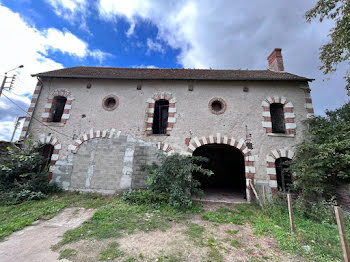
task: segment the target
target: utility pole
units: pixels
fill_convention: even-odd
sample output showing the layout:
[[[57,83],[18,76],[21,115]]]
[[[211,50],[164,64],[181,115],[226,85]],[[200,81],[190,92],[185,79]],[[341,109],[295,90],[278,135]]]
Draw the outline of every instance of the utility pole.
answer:
[[[19,68],[23,68],[25,66],[21,65],[17,67],[6,72],[5,73],[2,83],[0,87],[0,98],[2,93],[2,92],[5,87],[5,84],[8,83],[7,80],[7,78],[12,78],[10,83],[9,89],[11,89],[15,80],[16,76],[16,75],[11,76],[13,77],[7,77],[7,73],[8,73],[14,70]]]
[[[22,117],[18,117],[17,116],[16,121],[13,133],[12,132],[12,136],[10,142],[14,142],[13,141],[15,134],[20,122],[20,120],[25,118],[25,116],[20,116]]]

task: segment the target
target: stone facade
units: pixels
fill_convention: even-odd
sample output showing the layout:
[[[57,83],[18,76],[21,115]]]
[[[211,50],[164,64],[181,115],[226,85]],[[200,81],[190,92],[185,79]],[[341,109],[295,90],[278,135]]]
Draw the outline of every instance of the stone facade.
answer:
[[[303,121],[312,116],[313,112],[308,81],[233,81],[137,80],[66,78],[42,77],[35,91],[34,100],[28,112],[38,119],[46,118],[53,95],[60,93],[65,94],[69,102],[65,107],[64,120],[58,123],[33,121],[26,119],[22,135],[23,139],[30,131],[35,140],[54,145],[55,149],[52,160],[53,181],[57,182],[65,189],[111,193],[133,187],[144,187],[144,175],[140,170],[141,165],[156,160],[156,152],[190,154],[199,146],[212,143],[227,144],[239,149],[245,157],[246,180],[250,179],[257,187],[264,186],[268,193],[278,190],[274,162],[279,157],[294,158],[295,146],[302,141],[305,128]],[[168,130],[165,135],[151,135],[154,105],[156,99],[167,99],[169,103]],[[283,134],[272,133],[269,111],[269,104],[278,102],[284,105],[284,113],[287,133]],[[224,100],[224,112],[214,114],[209,105],[213,98]],[[105,98],[112,95],[118,98],[118,105],[112,110],[106,110],[102,104]],[[246,146],[248,141],[254,146],[251,150]],[[247,198],[250,194],[249,182],[247,183]]]

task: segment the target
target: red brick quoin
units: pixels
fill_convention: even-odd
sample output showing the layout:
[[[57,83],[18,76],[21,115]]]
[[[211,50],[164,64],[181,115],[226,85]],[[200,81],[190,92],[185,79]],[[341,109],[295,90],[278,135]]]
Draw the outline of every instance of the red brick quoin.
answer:
[[[167,132],[172,130],[176,121],[176,115],[175,117],[176,111],[176,99],[171,95],[173,94],[165,92],[161,92],[155,94],[150,98],[147,100],[146,131],[147,134],[152,134],[152,129],[154,113],[155,103],[157,100],[164,99],[169,101],[168,120]]]
[[[270,105],[274,103],[278,103],[283,105],[286,134],[295,135],[296,133],[296,125],[295,120],[294,107],[292,103],[288,101],[285,97],[274,96],[272,97],[267,97],[262,103],[263,113],[262,111],[263,120],[262,124],[263,128],[265,128],[266,133],[272,133],[272,126],[270,110]]]

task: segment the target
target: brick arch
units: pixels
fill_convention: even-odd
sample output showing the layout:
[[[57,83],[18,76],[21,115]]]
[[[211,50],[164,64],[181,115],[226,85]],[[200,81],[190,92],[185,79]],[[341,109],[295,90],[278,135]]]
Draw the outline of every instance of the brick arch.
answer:
[[[277,182],[277,176],[275,162],[278,158],[284,157],[293,160],[295,159],[295,154],[293,151],[285,149],[276,149],[271,151],[271,153],[267,155],[266,159],[267,165],[267,173],[269,177],[269,185],[271,189],[272,193],[277,193],[278,189]]]
[[[43,144],[49,144],[53,146],[54,146],[53,154],[52,154],[50,163],[50,167],[49,171],[52,172],[59,157],[59,153],[62,147],[57,138],[51,135],[43,134],[41,134],[40,137],[40,142]]]
[[[176,121],[175,112],[176,114],[176,99],[171,93],[165,92],[155,93],[151,98],[150,97],[147,101],[147,107],[146,128],[146,133],[151,134],[152,134],[152,129],[154,113],[155,104],[157,100],[164,99],[169,101],[168,122],[167,131],[171,131],[173,128]]]
[[[42,113],[42,122],[49,122],[52,105],[54,97],[58,96],[62,96],[67,98],[66,104],[65,105],[64,110],[60,123],[61,123],[65,124],[67,120],[68,120],[70,116],[70,112],[73,99],[74,99],[72,95],[71,96],[71,92],[65,89],[56,89],[50,94],[46,105],[45,106],[44,113]]]
[[[251,200],[251,193],[250,195],[251,187],[248,180],[250,180],[254,183],[254,178],[256,173],[255,166],[255,158],[251,154],[251,150],[247,147],[244,139],[237,140],[232,137],[230,138],[227,136],[223,136],[219,133],[217,133],[216,136],[212,135],[205,137],[204,136],[200,138],[196,137],[192,138],[188,146],[188,152],[193,153],[195,149],[203,145],[210,144],[225,144],[236,148],[241,151],[244,156],[245,166],[246,187],[247,197],[247,201],[250,202]]]
[[[294,105],[284,97],[274,96],[272,97],[267,97],[262,103],[263,113],[262,111],[263,120],[262,125],[265,129],[266,133],[272,133],[272,126],[270,110],[270,105],[274,103],[278,103],[283,105],[286,134],[294,135],[296,132],[296,127],[294,109]]]
[[[112,128],[113,129],[97,130],[90,129],[90,131],[79,136],[74,142],[74,144],[69,145],[68,148],[73,154],[77,153],[79,146],[86,141],[96,138],[111,138],[115,136],[119,137],[120,136],[122,132]],[[170,146],[170,145],[162,143],[163,142],[159,142],[153,146],[157,147],[160,151],[161,150],[165,152],[168,153],[173,150]]]

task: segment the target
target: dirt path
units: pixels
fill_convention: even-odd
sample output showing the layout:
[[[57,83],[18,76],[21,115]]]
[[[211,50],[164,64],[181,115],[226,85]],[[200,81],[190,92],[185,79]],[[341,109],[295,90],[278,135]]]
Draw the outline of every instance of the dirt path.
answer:
[[[94,211],[93,209],[76,208],[67,208],[52,219],[45,221],[38,221],[20,231],[14,233],[7,238],[2,242],[0,242],[0,262],[44,262],[42,261],[53,262],[57,261],[66,262],[69,260],[58,260],[59,253],[51,251],[50,247],[59,242],[64,232],[70,229],[77,227],[87,220],[93,215]]]

